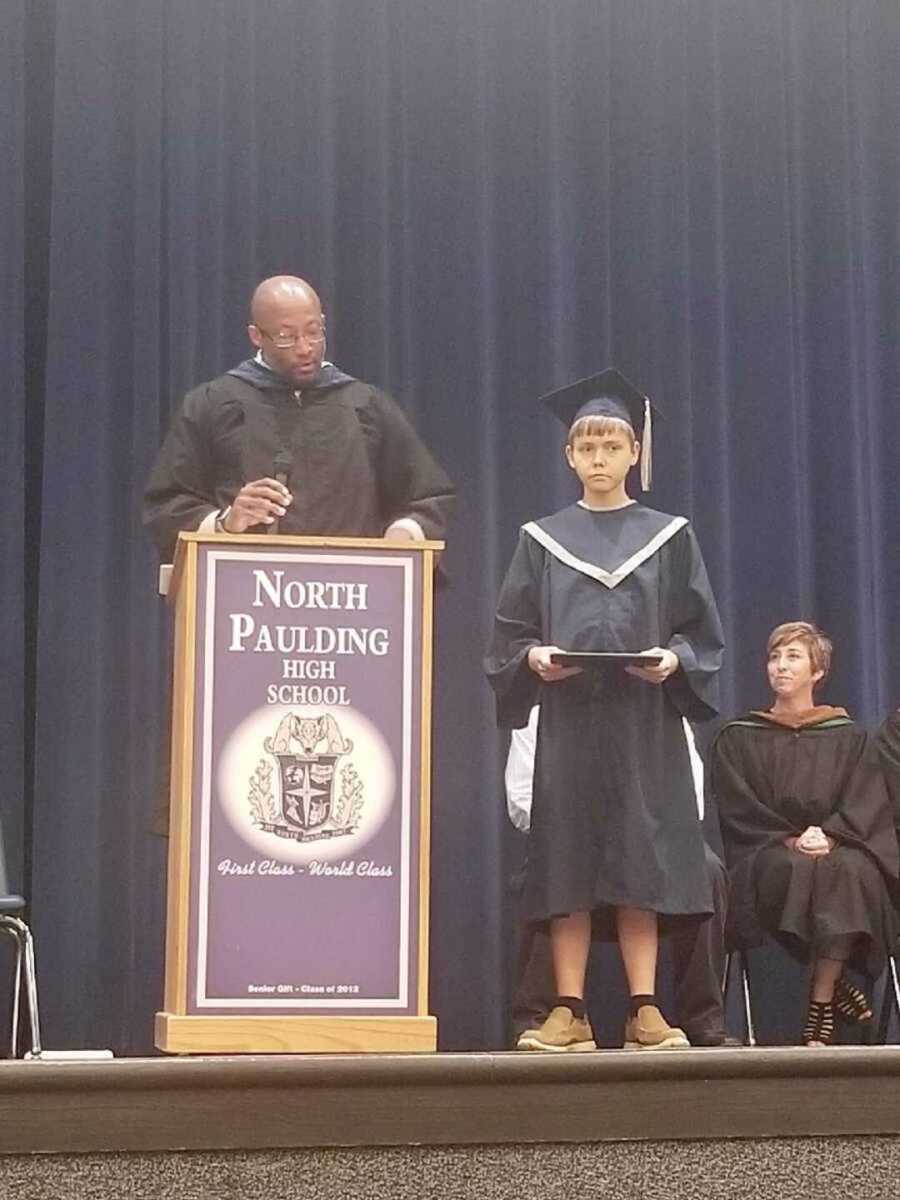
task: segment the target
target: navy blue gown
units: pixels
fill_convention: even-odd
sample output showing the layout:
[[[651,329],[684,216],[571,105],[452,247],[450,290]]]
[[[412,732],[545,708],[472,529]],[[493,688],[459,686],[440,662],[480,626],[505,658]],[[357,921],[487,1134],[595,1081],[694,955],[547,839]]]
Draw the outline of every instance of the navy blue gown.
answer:
[[[498,724],[511,729],[525,725],[531,705],[540,703],[529,855],[524,896],[526,918],[537,921],[578,911],[593,911],[598,933],[612,934],[614,908],[625,905],[657,912],[663,929],[674,920],[707,916],[713,908],[682,716],[696,722],[711,718],[718,710],[717,678],[723,650],[721,625],[698,544],[687,521],[635,503],[614,511],[595,511],[578,504],[524,527],[499,597],[493,640],[484,666],[496,696]],[[637,652],[656,645],[675,651],[681,666],[663,685],[652,685],[616,667],[589,670],[556,683],[543,684],[527,664],[528,650],[548,643],[566,650]]]

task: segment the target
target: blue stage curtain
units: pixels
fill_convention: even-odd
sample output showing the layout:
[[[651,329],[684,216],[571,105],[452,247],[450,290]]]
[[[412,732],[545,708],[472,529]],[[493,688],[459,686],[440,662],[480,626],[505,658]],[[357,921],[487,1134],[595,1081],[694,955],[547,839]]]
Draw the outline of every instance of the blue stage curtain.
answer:
[[[4,15],[4,36],[0,43],[0,213],[0,326],[4,335],[6,371],[3,432],[0,438],[0,478],[3,482],[3,514],[0,520],[0,677],[5,695],[0,712],[0,816],[10,887],[21,888],[25,813],[24,792],[25,770],[25,607],[24,584],[25,512],[25,279],[24,188],[25,169],[24,104],[25,0],[11,0]]]
[[[86,0],[53,8],[53,58],[28,60],[33,78],[53,78],[50,230],[39,586],[27,601],[38,610],[32,879],[49,1043],[146,1050],[160,996],[163,847],[143,832],[154,787],[168,651],[165,611],[155,594],[155,559],[137,518],[141,487],[179,395],[245,356],[246,299],[257,279],[279,270],[300,273],[318,285],[329,317],[330,354],[345,370],[389,387],[402,401],[461,489],[438,614],[433,854],[432,999],[445,1049],[502,1045],[507,896],[499,739],[479,664],[517,525],[574,498],[558,431],[534,403],[544,390],[615,361],[660,403],[654,504],[694,520],[719,597],[730,647],[724,690],[729,711],[765,701],[763,639],[775,622],[804,615],[820,622],[838,643],[829,698],[872,723],[898,700],[900,599],[896,449],[900,440],[898,304],[900,9],[895,0],[538,0],[307,0]],[[14,480],[22,458],[2,449]]]

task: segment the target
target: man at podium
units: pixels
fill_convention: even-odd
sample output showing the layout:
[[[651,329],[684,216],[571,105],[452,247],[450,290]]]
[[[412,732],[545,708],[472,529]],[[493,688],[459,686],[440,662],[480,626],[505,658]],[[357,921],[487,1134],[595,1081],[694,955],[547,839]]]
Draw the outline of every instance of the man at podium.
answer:
[[[215,379],[188,392],[158,456],[145,493],[144,516],[165,559],[171,560],[179,531],[274,532],[303,535],[441,539],[453,499],[452,483],[430,454],[396,403],[384,392],[345,373],[325,359],[326,326],[319,298],[307,281],[291,276],[276,276],[260,282],[252,298],[248,334],[257,354]]]

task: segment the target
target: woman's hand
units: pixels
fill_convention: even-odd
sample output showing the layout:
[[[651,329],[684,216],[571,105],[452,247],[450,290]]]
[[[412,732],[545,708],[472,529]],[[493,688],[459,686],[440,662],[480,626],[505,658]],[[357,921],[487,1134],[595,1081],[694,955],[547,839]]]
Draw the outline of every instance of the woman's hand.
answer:
[[[800,835],[795,840],[794,848],[799,852],[812,857],[826,856],[833,848],[835,844],[834,840],[828,837],[819,826],[810,826]]]
[[[528,665],[544,683],[553,683],[582,672],[582,668],[575,666],[562,666],[551,662],[551,655],[564,653],[558,646],[535,646],[528,651]]]

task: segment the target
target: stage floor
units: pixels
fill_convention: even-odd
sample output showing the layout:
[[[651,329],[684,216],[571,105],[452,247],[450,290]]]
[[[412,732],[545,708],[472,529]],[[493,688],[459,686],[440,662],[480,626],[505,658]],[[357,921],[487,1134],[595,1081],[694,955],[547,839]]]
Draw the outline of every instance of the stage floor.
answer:
[[[572,1056],[521,1053],[339,1056],[265,1056],[123,1059],[98,1062],[0,1062],[0,1154],[289,1149],[300,1148],[474,1145],[787,1138],[900,1134],[900,1046],[814,1049],[732,1048],[654,1052],[603,1051]]]

